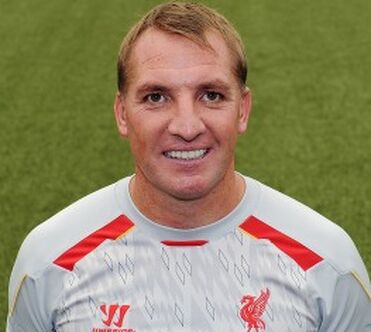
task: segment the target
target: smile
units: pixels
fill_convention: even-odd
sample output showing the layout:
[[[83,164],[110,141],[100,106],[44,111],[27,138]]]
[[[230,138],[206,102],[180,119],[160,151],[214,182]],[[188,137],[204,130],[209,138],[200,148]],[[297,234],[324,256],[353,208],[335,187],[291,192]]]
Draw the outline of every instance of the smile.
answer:
[[[185,160],[194,160],[203,158],[206,154],[207,153],[207,149],[197,149],[199,150],[181,151],[168,151],[164,153],[165,156],[172,159]]]

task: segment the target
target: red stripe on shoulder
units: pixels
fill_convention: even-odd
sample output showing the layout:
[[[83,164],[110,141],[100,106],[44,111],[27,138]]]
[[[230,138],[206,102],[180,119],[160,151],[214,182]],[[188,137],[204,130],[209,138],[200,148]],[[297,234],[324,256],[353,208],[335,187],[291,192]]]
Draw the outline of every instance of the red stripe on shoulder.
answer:
[[[239,227],[243,230],[255,237],[259,239],[267,239],[271,241],[274,245],[289,256],[305,271],[312,267],[324,259],[307,247],[290,237],[253,216],[251,216],[242,223]]]
[[[200,246],[204,245],[209,242],[206,240],[188,240],[184,241],[168,240],[163,240],[165,241],[161,241],[161,243],[167,246]]]
[[[101,228],[86,237],[70,248],[57,258],[53,263],[59,266],[68,270],[72,271],[76,263],[91,252],[107,239],[115,240],[126,233],[134,227],[134,223],[130,219],[123,215],[121,215],[116,218]]]

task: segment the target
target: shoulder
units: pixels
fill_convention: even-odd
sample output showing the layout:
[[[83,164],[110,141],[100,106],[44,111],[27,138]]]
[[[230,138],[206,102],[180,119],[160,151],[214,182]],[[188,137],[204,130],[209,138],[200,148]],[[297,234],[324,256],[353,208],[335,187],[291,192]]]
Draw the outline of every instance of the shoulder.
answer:
[[[10,286],[19,284],[25,275],[32,278],[36,278],[47,268],[51,265],[54,260],[67,250],[86,237],[109,223],[116,218],[122,213],[117,200],[116,187],[118,184],[129,180],[125,178],[116,183],[112,184],[86,196],[72,204],[36,227],[28,235],[24,241],[20,249],[12,272]]]
[[[307,206],[290,197],[271,188],[263,184],[259,183],[260,191],[260,198],[254,216],[278,231],[304,246],[328,263],[340,274],[345,274],[351,272],[355,273],[368,285],[368,275],[362,260],[354,243],[347,233],[342,228]]]

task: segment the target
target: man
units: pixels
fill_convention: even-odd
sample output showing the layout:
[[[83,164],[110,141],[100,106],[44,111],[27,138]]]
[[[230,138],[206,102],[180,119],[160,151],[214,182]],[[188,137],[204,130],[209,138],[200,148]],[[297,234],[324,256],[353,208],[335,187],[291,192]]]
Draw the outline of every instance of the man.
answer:
[[[245,86],[247,71],[242,43],[237,33],[224,18],[209,8],[194,4],[171,3],[155,7],[128,33],[121,47],[118,64],[119,87],[114,107],[117,124],[121,135],[129,140],[135,163],[135,175],[123,179],[80,200],[36,228],[27,238],[22,246],[12,273],[9,291],[8,331],[242,331],[371,331],[371,310],[368,274],[351,239],[337,226],[308,208],[254,180],[235,172],[234,153],[237,136],[246,131],[251,105],[251,93]]]

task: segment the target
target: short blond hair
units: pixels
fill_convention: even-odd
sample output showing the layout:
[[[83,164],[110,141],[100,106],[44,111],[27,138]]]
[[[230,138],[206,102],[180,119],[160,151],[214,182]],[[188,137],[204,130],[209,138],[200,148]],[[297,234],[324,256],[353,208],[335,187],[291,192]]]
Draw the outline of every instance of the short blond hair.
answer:
[[[230,22],[223,16],[213,9],[201,4],[182,2],[176,1],[158,5],[152,9],[145,15],[132,27],[123,40],[120,48],[117,65],[118,75],[118,87],[119,91],[124,92],[128,79],[130,56],[135,43],[144,31],[150,28],[155,28],[165,32],[178,34],[189,39],[203,47],[211,48],[206,37],[206,32],[210,31],[215,31],[221,35],[226,43],[231,53],[234,60],[234,74],[243,87],[247,77],[247,63],[246,63],[244,46],[240,36]]]

